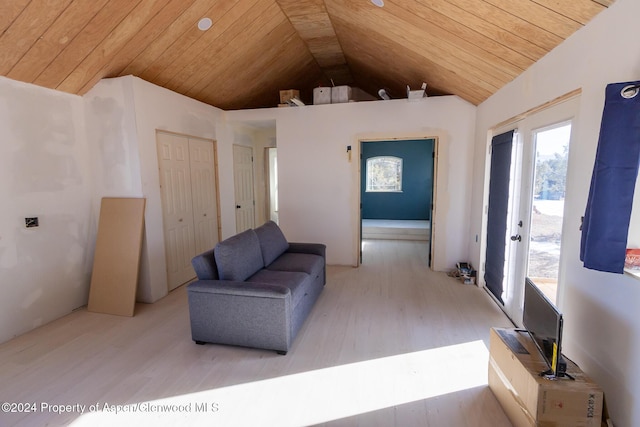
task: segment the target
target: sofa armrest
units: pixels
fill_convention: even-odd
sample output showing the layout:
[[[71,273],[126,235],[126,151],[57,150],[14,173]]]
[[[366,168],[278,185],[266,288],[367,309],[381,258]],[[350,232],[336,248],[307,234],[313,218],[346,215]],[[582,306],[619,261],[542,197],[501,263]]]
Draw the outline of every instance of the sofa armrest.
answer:
[[[197,342],[225,344],[267,349],[285,352],[289,350],[291,343],[291,325],[292,307],[291,292],[287,287],[279,285],[217,280],[199,280],[188,285],[187,289],[192,339]]]
[[[326,245],[318,243],[294,243],[290,242],[288,250],[285,252],[298,253],[304,253],[318,255],[326,259]]]

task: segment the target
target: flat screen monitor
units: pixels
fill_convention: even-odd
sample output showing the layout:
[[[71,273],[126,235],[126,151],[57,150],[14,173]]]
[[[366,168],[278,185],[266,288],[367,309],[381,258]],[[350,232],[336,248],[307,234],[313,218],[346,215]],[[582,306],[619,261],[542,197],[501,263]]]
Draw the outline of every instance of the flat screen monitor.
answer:
[[[562,359],[561,350],[563,319],[562,315],[555,306],[540,290],[529,278],[525,278],[525,291],[523,317],[523,323],[548,365],[549,371],[542,373],[551,376],[564,376],[566,369],[566,365]]]

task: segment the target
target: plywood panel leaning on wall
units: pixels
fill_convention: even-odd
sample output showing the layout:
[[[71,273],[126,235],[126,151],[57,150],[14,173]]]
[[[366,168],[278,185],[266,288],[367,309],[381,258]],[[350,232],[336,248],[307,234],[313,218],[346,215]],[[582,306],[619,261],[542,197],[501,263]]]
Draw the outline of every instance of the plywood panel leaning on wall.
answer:
[[[145,199],[135,198],[102,198],[99,223],[88,304],[88,311],[126,316],[134,316],[135,299],[144,226],[144,219]]]

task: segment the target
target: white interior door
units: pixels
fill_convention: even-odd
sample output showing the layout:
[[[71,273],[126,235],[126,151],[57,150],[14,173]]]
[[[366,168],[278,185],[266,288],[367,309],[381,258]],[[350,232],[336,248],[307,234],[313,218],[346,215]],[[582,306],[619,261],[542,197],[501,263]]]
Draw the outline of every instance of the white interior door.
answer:
[[[191,176],[189,156],[189,143],[187,138],[171,134],[157,132],[157,144],[160,174],[161,195],[163,208],[163,220],[167,269],[167,277],[169,289],[173,289],[196,276],[191,265],[191,260],[195,253],[195,234],[193,218],[193,206],[191,190]]]
[[[253,170],[253,148],[245,146],[233,145],[234,172],[234,183],[236,210],[236,232],[239,233],[255,226],[255,208],[254,193]]]
[[[191,174],[191,186],[193,201],[193,212],[195,235],[195,255],[214,247],[218,240],[218,229],[216,185],[213,142],[189,137],[190,166]]]
[[[159,164],[167,270],[168,288],[172,290],[194,278],[195,274],[190,260],[196,255],[214,247],[219,240],[216,175],[215,170],[215,153],[213,141],[157,131],[157,144]]]

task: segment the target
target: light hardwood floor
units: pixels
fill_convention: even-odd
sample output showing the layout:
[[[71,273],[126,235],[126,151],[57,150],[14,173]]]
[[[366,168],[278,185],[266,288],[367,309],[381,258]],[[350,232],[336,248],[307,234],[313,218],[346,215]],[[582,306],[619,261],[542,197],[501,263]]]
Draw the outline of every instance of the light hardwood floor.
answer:
[[[287,356],[261,350],[215,345],[198,346],[191,341],[185,287],[179,288],[153,305],[138,304],[133,318],[90,313],[82,309],[0,346],[0,401],[31,405],[35,412],[19,414],[0,412],[0,425],[53,426],[138,425],[293,426],[312,425],[337,426],[400,426],[499,427],[511,425],[487,385],[488,340],[490,327],[511,327],[510,322],[484,291],[426,268],[426,243],[411,241],[365,241],[365,258],[361,268],[329,266],[326,287]],[[87,405],[82,415],[80,407],[63,408],[52,405]],[[59,415],[54,412],[63,409],[72,411]]]

